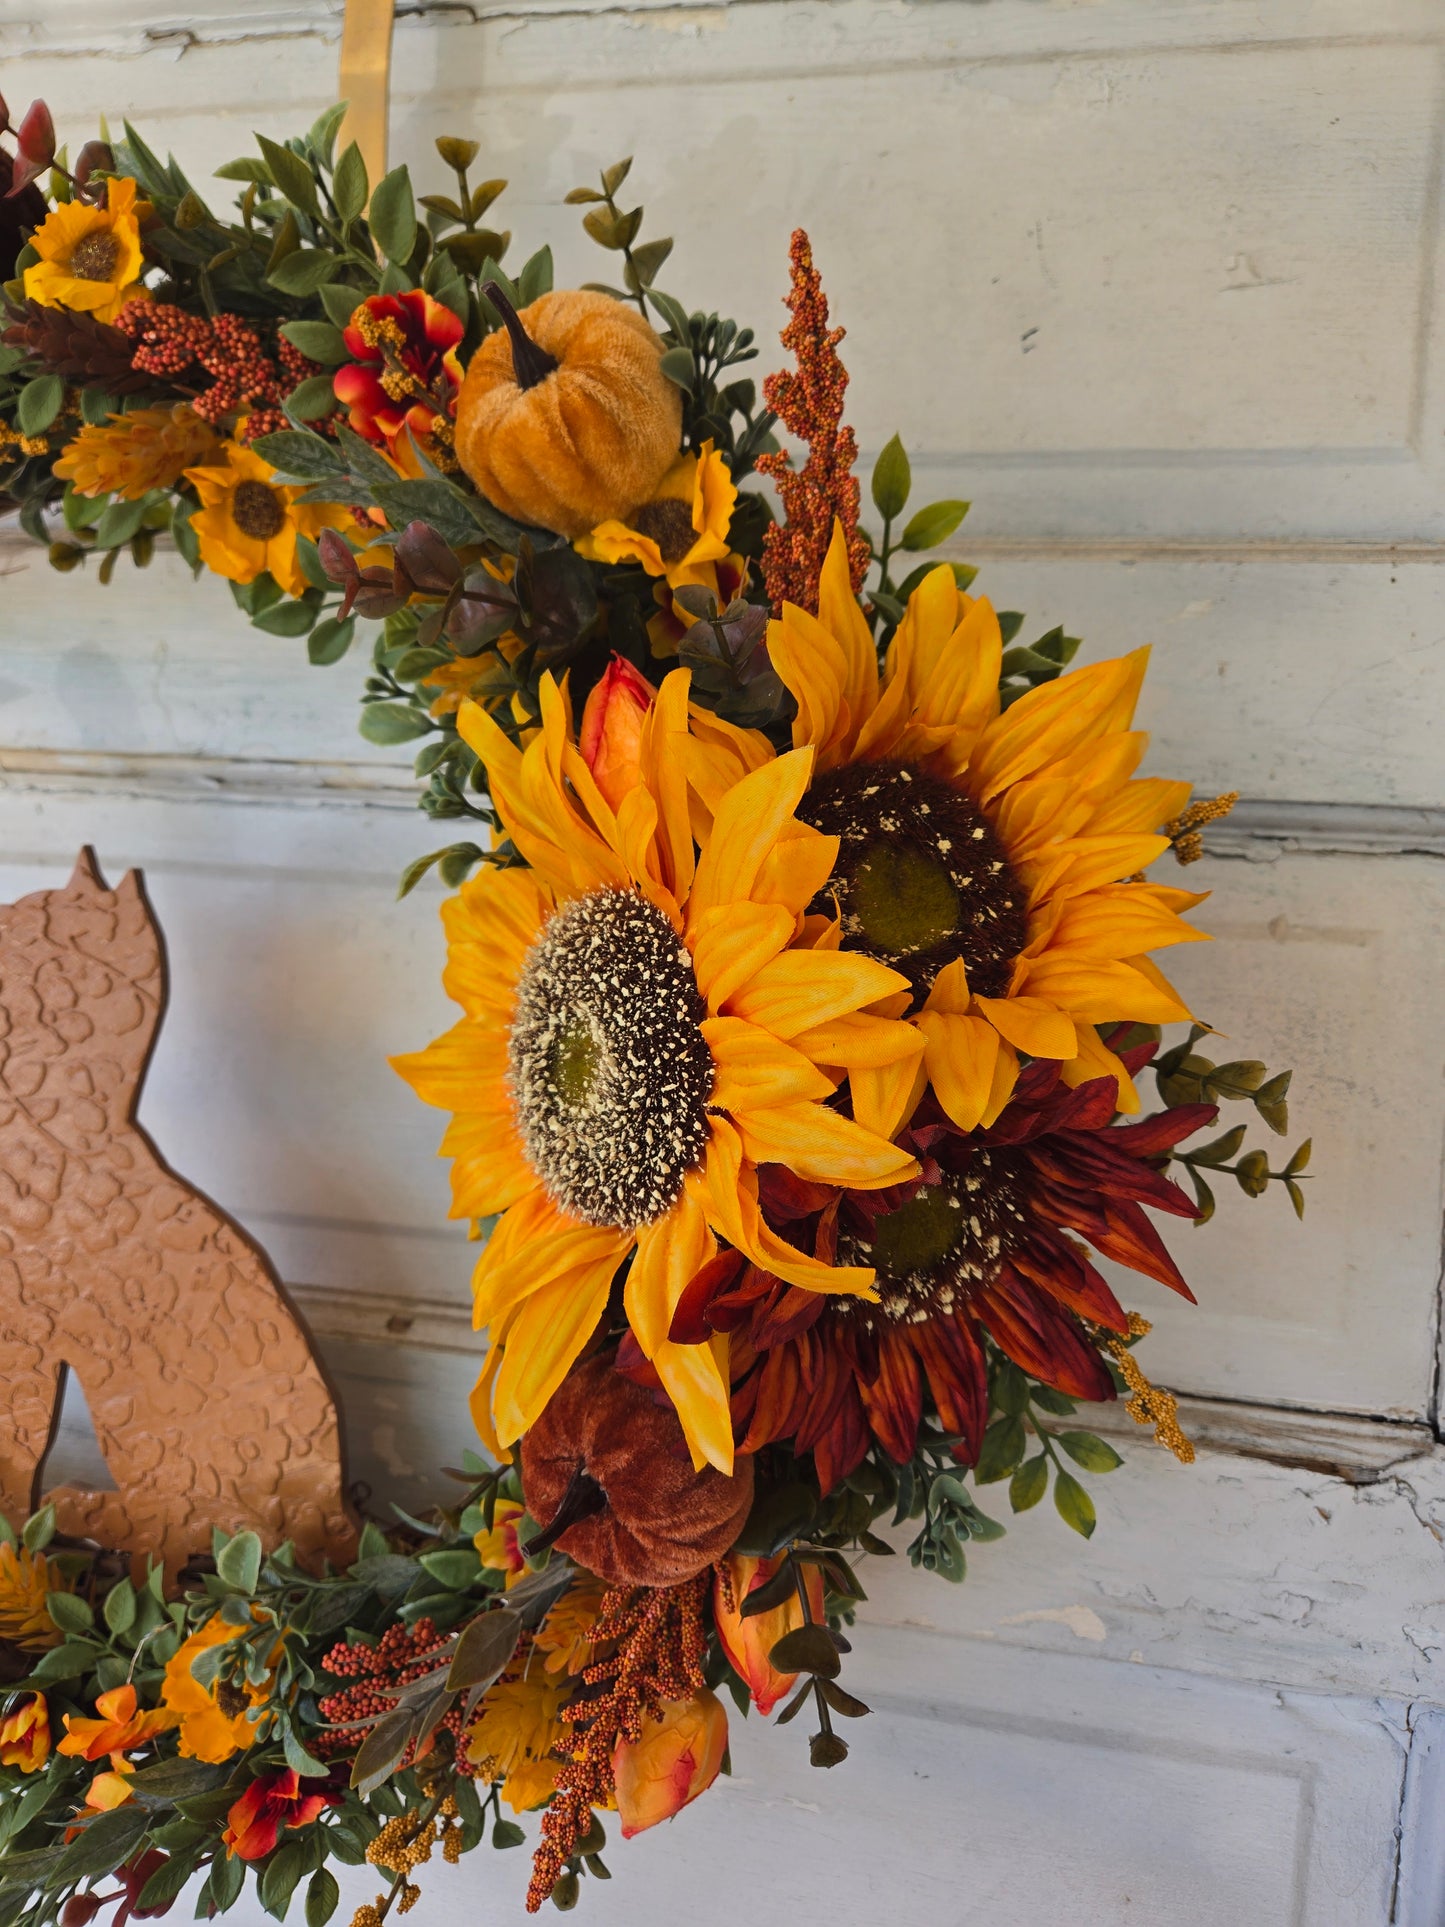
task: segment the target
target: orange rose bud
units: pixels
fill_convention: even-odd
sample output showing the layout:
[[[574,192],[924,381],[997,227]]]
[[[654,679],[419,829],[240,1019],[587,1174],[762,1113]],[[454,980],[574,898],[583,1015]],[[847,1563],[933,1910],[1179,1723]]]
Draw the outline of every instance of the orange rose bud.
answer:
[[[715,1617],[722,1648],[731,1665],[748,1686],[753,1703],[764,1717],[793,1689],[798,1675],[780,1673],[769,1660],[770,1649],[785,1635],[805,1623],[796,1591],[782,1604],[755,1616],[743,1617],[738,1609],[747,1595],[768,1582],[780,1568],[784,1555],[766,1559],[734,1554],[726,1563],[735,1605],[729,1608],[721,1581],[715,1582]],[[806,1568],[806,1584],[811,1615],[817,1622],[823,1619],[823,1580],[818,1566],[810,1564]]]
[[[625,1839],[674,1816],[710,1786],[720,1770],[727,1747],[728,1730],[725,1710],[712,1692],[704,1690],[693,1700],[664,1702],[661,1718],[646,1718],[638,1741],[619,1740],[613,1755],[616,1805]]]
[[[14,1697],[0,1708],[0,1765],[19,1767],[22,1772],[31,1773],[41,1769],[48,1757],[52,1745],[47,1703],[42,1694],[28,1693]]]
[[[585,704],[579,737],[579,748],[604,798],[614,810],[639,781],[642,723],[658,692],[629,662],[614,654],[601,680],[594,687]]]

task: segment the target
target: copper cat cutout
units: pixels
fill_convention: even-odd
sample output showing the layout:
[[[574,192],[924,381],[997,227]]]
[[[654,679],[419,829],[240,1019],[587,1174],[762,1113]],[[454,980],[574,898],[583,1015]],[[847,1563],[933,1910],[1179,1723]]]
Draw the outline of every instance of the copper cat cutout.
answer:
[[[111,892],[85,849],[66,888],[32,894],[0,909],[0,1508],[17,1527],[37,1502],[41,1468],[56,1427],[66,1367],[78,1375],[116,1491],[63,1486],[50,1492],[62,1531],[164,1559],[171,1572],[192,1552],[209,1549],[211,1528],[256,1530],[269,1547],[289,1538],[308,1564],[323,1552],[340,1561],[350,1556],[355,1530],[346,1508],[337,1407],[299,1319],[264,1253],[230,1218],[167,1166],[134,1116],[167,996],[163,941],[134,870]]]

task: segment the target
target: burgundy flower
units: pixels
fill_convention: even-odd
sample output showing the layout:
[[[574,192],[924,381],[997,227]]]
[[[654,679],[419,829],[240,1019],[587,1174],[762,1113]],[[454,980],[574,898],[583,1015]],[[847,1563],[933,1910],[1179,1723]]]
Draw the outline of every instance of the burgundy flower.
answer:
[[[1069,1090],[1052,1061],[1037,1061],[1023,1071],[1013,1100],[992,1128],[964,1134],[927,1098],[900,1141],[921,1160],[922,1178],[886,1191],[854,1192],[802,1182],[778,1166],[761,1167],[759,1193],[764,1215],[787,1238],[828,1260],[877,1266],[880,1303],[798,1290],[725,1252],[692,1281],[677,1308],[671,1336],[686,1343],[730,1332],[734,1425],[742,1452],[783,1440],[811,1454],[824,1492],[857,1467],[875,1439],[899,1463],[912,1456],[928,1393],[941,1425],[961,1439],[955,1455],[966,1464],[976,1458],[988,1414],[984,1334],[1030,1375],[1080,1400],[1112,1400],[1115,1390],[1093,1333],[1128,1331],[1126,1313],[1082,1245],[1193,1297],[1143,1207],[1193,1219],[1198,1209],[1159,1167],[1163,1154],[1215,1118],[1212,1105],[1180,1106],[1133,1124],[1115,1124],[1117,1082],[1108,1076]],[[1141,1067],[1149,1049],[1127,1055],[1131,1070]]]

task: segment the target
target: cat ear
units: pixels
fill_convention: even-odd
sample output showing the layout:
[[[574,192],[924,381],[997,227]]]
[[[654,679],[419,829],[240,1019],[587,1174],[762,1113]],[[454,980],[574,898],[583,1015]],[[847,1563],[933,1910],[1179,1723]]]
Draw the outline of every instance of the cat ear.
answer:
[[[86,895],[105,892],[106,888],[93,848],[87,844],[81,848],[66,890],[79,895]]]

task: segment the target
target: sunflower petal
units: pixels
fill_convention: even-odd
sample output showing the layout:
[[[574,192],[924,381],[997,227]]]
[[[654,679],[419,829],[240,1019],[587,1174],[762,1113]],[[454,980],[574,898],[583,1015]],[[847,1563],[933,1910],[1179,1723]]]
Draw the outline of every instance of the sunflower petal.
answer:
[[[983,803],[1015,783],[1102,736],[1128,728],[1147,665],[1147,647],[1120,658],[1088,666],[1031,690],[987,727],[970,761],[969,785]]]
[[[882,1138],[892,1139],[911,1118],[926,1089],[928,1077],[924,1053],[920,1052],[913,1057],[875,1068],[860,1068],[850,1071],[849,1084],[855,1120]]]
[[[793,934],[795,921],[783,906],[747,903],[730,905],[706,913],[695,922],[690,945],[697,984],[710,1012],[714,1012],[786,947]]]
[[[715,1231],[763,1270],[787,1282],[814,1291],[859,1295],[876,1301],[873,1268],[829,1265],[798,1250],[771,1231],[759,1211],[756,1170],[744,1157],[739,1135],[725,1119],[716,1118],[702,1169],[689,1174],[686,1181]]]
[[[936,1095],[945,1112],[964,1131],[977,1129],[988,1106],[1000,1045],[999,1032],[984,1018],[924,1009],[915,1020],[925,1039],[925,1068]]]
[[[728,1014],[745,1017],[786,1040],[907,986],[901,973],[858,953],[791,949],[774,957],[728,1000]]]
[[[795,1035],[793,1045],[817,1063],[838,1066],[854,1074],[861,1069],[878,1069],[904,1061],[912,1066],[923,1047],[921,1036],[913,1026],[891,1019],[859,1012],[850,1012]]]
[[[734,1016],[706,1019],[701,1027],[717,1069],[710,1106],[735,1115],[761,1106],[800,1103],[832,1096],[834,1085],[803,1052],[783,1042],[770,1032]]]
[[[762,867],[805,790],[813,767],[811,750],[793,751],[749,774],[725,794],[715,809],[712,832],[698,862],[689,904],[689,928],[708,910],[749,900]]]
[[[975,997],[975,1009],[986,1017],[1009,1043],[1035,1057],[1070,1060],[1078,1053],[1074,1023],[1054,1006],[1037,997],[985,998]]]
[[[530,1295],[508,1326],[502,1361],[496,1379],[493,1400],[497,1437],[507,1445],[515,1441],[535,1422],[580,1354],[605,1311],[618,1258],[613,1253],[598,1253]]]
[[[801,1178],[860,1189],[878,1189],[917,1176],[919,1166],[911,1155],[835,1111],[816,1103],[789,1103],[741,1110],[733,1118],[745,1152],[754,1163],[782,1163]]]

